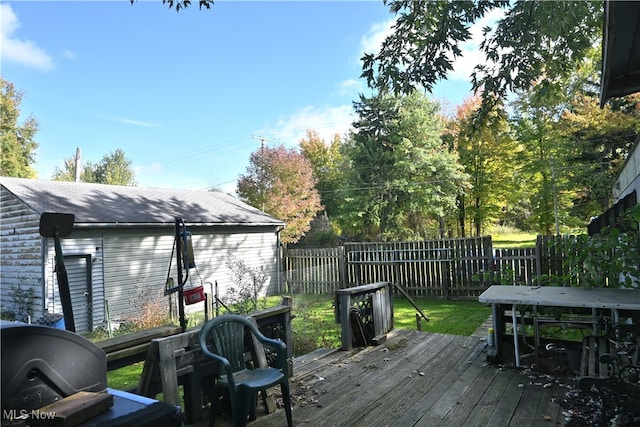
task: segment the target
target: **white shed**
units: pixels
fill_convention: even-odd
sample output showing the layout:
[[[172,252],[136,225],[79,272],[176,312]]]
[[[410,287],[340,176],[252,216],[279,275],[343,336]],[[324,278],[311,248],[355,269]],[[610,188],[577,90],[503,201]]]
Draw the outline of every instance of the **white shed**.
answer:
[[[111,319],[125,319],[139,313],[146,300],[170,304],[163,294],[167,276],[176,277],[176,263],[172,256],[175,232],[175,217],[182,217],[192,235],[196,267],[189,275],[194,285],[205,284],[205,291],[214,282],[218,282],[222,300],[233,282],[226,261],[229,252],[250,267],[261,268],[268,277],[266,293],[271,294],[280,292],[279,261],[279,233],[285,223],[228,195],[216,192],[147,188],[0,177],[1,223],[0,248],[0,299],[3,311],[10,310],[15,289],[33,289],[35,297],[32,306],[33,316],[38,317],[45,313],[62,313],[55,274],[55,251],[53,240],[39,236],[39,217],[43,212],[70,213],[76,215],[72,234],[61,241],[68,275],[77,333],[89,331],[105,322],[107,303]]]

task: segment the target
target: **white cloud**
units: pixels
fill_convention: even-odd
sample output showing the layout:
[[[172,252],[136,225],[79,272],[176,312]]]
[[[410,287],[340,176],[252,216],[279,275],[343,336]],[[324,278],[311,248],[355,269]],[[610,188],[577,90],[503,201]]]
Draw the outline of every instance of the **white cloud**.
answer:
[[[453,71],[449,75],[449,79],[454,80],[459,80],[468,82],[475,66],[486,63],[486,59],[483,54],[479,49],[480,44],[484,38],[482,33],[483,27],[488,26],[494,27],[498,20],[504,17],[505,10],[501,9],[494,9],[487,15],[470,28],[471,38],[468,42],[462,43],[460,47],[462,51],[462,57],[457,57],[453,64]]]
[[[340,106],[329,106],[321,107],[307,106],[302,108],[288,116],[280,119],[275,124],[256,131],[256,134],[271,140],[273,144],[283,144],[289,147],[297,146],[302,138],[306,136],[307,129],[314,130],[327,142],[331,141],[335,134],[342,136],[348,131],[354,118],[353,115],[353,109],[351,105],[342,105]]]
[[[20,21],[9,4],[0,4],[0,56],[2,61],[13,62],[44,71],[52,70],[55,65],[52,57],[48,54],[34,42],[29,40],[22,40],[15,35],[16,30],[20,27]]]
[[[122,123],[127,124],[144,127],[154,127],[159,126],[158,124],[154,123],[141,121],[132,119],[120,118],[113,118],[112,120]]]
[[[453,66],[453,70],[449,75],[449,80],[458,80],[469,82],[469,78],[475,66],[486,62],[484,56],[479,49],[480,44],[483,38],[482,31],[483,27],[488,26],[494,26],[498,20],[504,16],[504,9],[494,9],[474,25],[470,28],[471,40],[461,44],[462,56],[455,59]],[[374,54],[378,53],[386,37],[392,33],[392,27],[395,23],[395,19],[391,19],[386,21],[378,23],[372,25],[367,35],[363,36],[360,43],[361,47],[360,57],[365,52]]]
[[[362,37],[360,42],[361,50],[358,60],[365,53],[377,54],[381,48],[382,44],[386,37],[392,33],[392,27],[395,22],[395,18],[393,18],[383,22],[373,24],[370,28],[368,34]]]
[[[341,96],[347,95],[351,95],[359,92],[363,90],[363,84],[360,80],[350,79],[341,82],[337,84],[337,94]]]
[[[75,60],[77,55],[73,51],[66,49],[63,52],[63,56],[70,60]]]

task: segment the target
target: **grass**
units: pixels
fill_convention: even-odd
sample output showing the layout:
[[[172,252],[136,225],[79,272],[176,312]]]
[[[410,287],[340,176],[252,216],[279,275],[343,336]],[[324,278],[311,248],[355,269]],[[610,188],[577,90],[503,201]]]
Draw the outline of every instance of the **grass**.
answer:
[[[340,333],[340,325],[335,323],[332,295],[295,295],[293,299],[292,320],[293,345],[294,355],[299,356],[320,348],[339,348],[341,344]],[[414,300],[430,320],[422,323],[422,331],[469,336],[490,316],[490,308],[475,301],[450,301],[418,298]],[[108,372],[108,387],[129,391],[137,386],[143,367],[143,362]],[[400,329],[417,329],[416,316],[417,311],[405,298],[399,297],[394,300],[394,327]],[[279,303],[281,297],[269,297],[266,302],[269,307]]]
[[[507,227],[496,226],[491,229],[489,233],[492,238],[492,244],[494,248],[508,249],[523,248],[530,248],[535,247],[537,235],[534,233],[527,233]]]

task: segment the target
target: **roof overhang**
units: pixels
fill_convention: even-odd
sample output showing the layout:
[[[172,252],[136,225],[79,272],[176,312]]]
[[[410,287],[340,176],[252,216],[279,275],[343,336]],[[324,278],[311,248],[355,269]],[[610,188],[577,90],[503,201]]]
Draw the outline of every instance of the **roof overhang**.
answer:
[[[640,2],[634,1],[606,0],[605,5],[603,38],[602,47],[602,71],[600,101],[601,108],[609,98],[623,96],[640,91]]]

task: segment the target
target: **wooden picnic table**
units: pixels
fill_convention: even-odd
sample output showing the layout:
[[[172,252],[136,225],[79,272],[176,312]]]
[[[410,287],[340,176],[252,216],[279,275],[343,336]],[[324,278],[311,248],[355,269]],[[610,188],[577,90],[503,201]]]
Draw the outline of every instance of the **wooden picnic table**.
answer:
[[[516,366],[520,365],[520,358],[518,341],[516,315],[518,306],[533,306],[535,314],[538,307],[591,308],[594,316],[597,309],[610,310],[614,321],[618,320],[620,310],[640,311],[640,290],[634,289],[539,286],[518,286],[492,285],[477,298],[480,302],[492,305],[492,316],[497,360],[501,359],[501,342],[504,331],[505,322],[504,311],[510,309],[512,312],[514,328],[514,347],[516,359]]]

